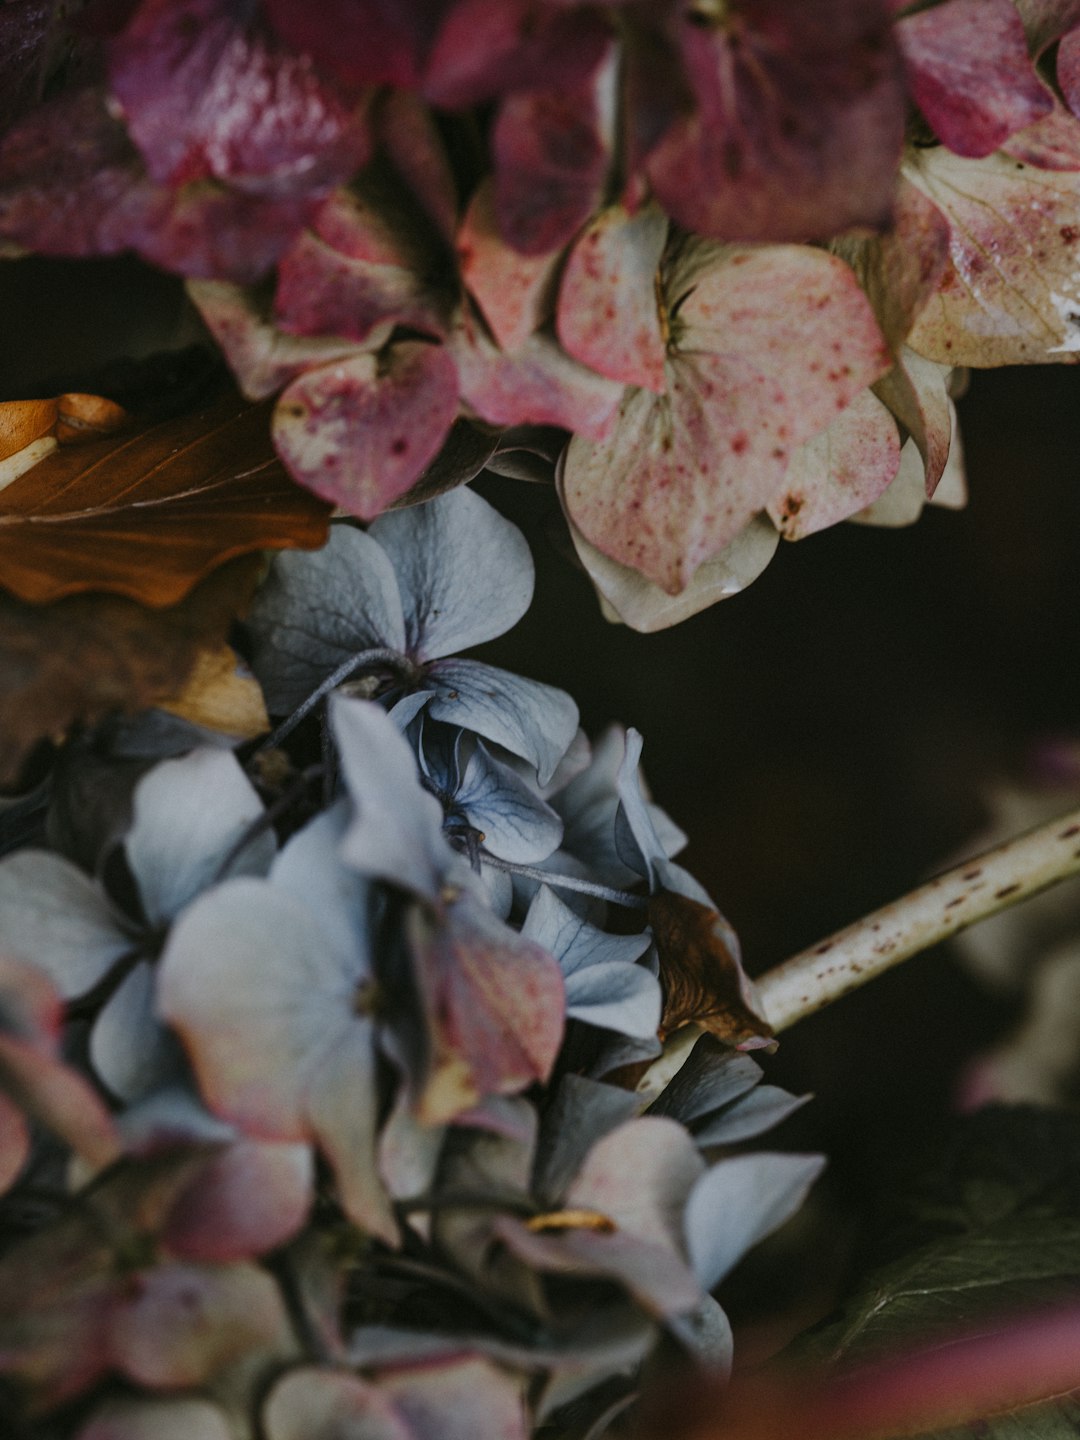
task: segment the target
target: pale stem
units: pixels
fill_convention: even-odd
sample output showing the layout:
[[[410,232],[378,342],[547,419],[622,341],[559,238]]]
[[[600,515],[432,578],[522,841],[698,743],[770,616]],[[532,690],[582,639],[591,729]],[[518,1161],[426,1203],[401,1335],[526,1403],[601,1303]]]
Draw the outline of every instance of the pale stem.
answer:
[[[836,1000],[892,966],[1080,871],[1080,811],[1079,807],[1055,820],[1014,838],[942,874],[916,890],[851,925],[760,976],[755,982],[761,1011],[775,1031],[781,1031]]]

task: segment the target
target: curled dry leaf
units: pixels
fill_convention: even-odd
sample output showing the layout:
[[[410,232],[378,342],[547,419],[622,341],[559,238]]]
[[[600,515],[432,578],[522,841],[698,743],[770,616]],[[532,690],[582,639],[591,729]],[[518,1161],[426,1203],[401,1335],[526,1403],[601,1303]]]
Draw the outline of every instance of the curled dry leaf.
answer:
[[[660,957],[660,977],[664,1000],[659,1034],[662,1039],[687,1023],[694,1023],[726,1043],[743,1048],[760,1048],[771,1040],[773,1033],[766,1021],[753,1009],[741,968],[722,938],[718,913],[692,898],[669,891],[660,891],[649,899],[648,914]]]
[[[223,644],[199,652],[188,680],[178,693],[159,703],[159,708],[197,725],[243,740],[252,739],[267,732],[270,726],[261,688],[252,674],[245,668],[229,645]]]
[[[262,568],[261,556],[246,556],[215,570],[176,606],[149,609],[121,596],[94,594],[75,595],[46,606],[28,605],[0,592],[0,712],[6,719],[0,750],[0,785],[13,782],[26,755],[41,739],[60,736],[77,722],[93,723],[116,711],[134,712],[181,692],[202,651],[222,646],[232,621],[250,600]]]
[[[272,454],[266,408],[248,405],[232,396],[182,417],[50,455],[7,487],[0,498],[0,568],[5,588],[23,600],[41,604],[88,591],[106,591],[158,607],[176,604],[210,571],[235,556],[270,548],[316,548],[326,538],[329,507],[294,484]]]
[[[0,403],[0,489],[4,488],[62,444],[75,444],[110,434],[128,427],[129,417],[121,406],[101,396],[73,393],[54,398]]]

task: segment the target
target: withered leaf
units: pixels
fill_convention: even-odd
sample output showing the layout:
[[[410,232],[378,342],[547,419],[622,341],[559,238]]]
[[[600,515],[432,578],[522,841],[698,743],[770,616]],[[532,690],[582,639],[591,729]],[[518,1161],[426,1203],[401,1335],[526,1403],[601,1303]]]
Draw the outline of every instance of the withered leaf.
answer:
[[[78,393],[72,393],[53,398],[0,402],[0,489],[6,488],[13,480],[39,462],[60,445],[80,444],[127,428],[131,419],[121,406],[101,396]]]
[[[246,607],[262,570],[261,556],[244,556],[218,568],[177,605],[150,610],[124,597],[96,594],[76,595],[45,606],[28,605],[0,591],[0,786],[12,783],[29,751],[42,739],[61,736],[76,722],[94,723],[114,711],[133,712],[178,694],[204,652],[222,645],[234,617]]]
[[[201,650],[186,682],[178,692],[160,702],[159,708],[190,722],[241,740],[248,740],[269,732],[270,724],[261,689],[256,679],[242,665],[236,653],[228,644]]]
[[[185,415],[127,433],[53,451],[0,492],[0,576],[3,586],[24,601],[46,603],[87,591],[105,591],[155,606],[175,605],[210,571],[235,556],[269,548],[316,548],[326,539],[329,505],[295,485],[274,455],[269,432],[269,407],[249,405],[232,394]]]
[[[763,1017],[755,1012],[745,992],[745,981],[737,961],[722,939],[718,911],[689,897],[663,890],[649,898],[648,915],[659,954],[663,1008],[658,1038],[663,1039],[685,1024],[693,1022],[728,1045],[754,1049],[772,1039],[773,1032]]]

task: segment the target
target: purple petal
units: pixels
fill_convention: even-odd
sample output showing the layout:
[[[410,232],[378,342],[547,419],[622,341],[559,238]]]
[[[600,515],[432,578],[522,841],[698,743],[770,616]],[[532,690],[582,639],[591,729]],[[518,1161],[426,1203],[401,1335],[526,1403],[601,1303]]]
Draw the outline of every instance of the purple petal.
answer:
[[[109,73],[112,91],[124,112],[130,135],[142,153],[153,180],[174,185],[211,176],[223,180],[238,179],[277,191],[322,189],[358,170],[367,158],[368,140],[350,104],[317,73],[308,56],[285,51],[257,20],[244,22],[228,0],[142,0],[129,24],[109,45]]]
[[[857,223],[881,228],[887,222],[904,127],[904,91],[889,7],[880,0],[817,0],[813,5],[792,5],[789,0],[751,0],[729,24],[696,26],[692,11],[678,17],[674,36],[694,100],[691,112],[673,122],[646,159],[646,173],[666,213],[686,229],[725,240],[823,240]],[[642,63],[649,65],[650,51],[645,48]]]

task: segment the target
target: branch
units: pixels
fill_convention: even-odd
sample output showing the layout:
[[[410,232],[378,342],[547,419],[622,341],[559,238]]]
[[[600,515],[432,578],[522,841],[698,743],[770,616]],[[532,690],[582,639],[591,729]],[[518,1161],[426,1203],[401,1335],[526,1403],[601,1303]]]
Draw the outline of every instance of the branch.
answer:
[[[1079,807],[1054,821],[1014,838],[946,872],[916,890],[838,932],[759,977],[756,982],[761,1009],[776,1032],[786,1028],[836,1000],[892,966],[1080,871],[1080,811]]]

